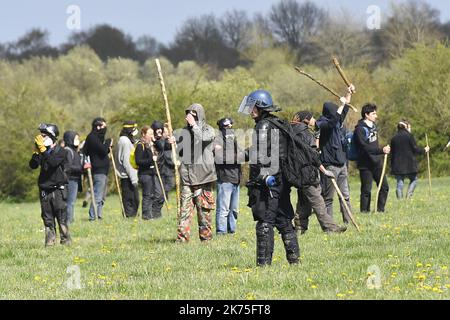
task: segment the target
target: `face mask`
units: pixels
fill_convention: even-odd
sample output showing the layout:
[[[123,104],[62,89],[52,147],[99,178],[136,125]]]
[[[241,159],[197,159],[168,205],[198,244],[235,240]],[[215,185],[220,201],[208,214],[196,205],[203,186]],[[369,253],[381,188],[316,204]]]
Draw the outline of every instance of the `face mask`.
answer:
[[[99,128],[98,133],[102,134],[106,134],[107,130],[106,126],[105,128],[100,129]]]
[[[78,147],[80,143],[79,139],[77,138],[75,138],[74,141],[73,145],[76,147]]]
[[[137,136],[139,132],[137,129],[134,129],[132,132],[132,136]]]
[[[53,145],[53,140],[49,137],[45,137],[44,140],[44,145],[45,147],[49,147]]]

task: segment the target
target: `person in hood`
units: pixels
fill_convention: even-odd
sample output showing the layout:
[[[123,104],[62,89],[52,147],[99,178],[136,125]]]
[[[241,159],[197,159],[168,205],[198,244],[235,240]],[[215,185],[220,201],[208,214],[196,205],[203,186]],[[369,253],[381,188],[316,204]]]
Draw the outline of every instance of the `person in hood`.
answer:
[[[30,169],[36,169],[40,167],[40,172],[38,182],[40,195],[41,215],[45,228],[45,246],[54,246],[56,239],[56,231],[55,218],[58,224],[60,233],[60,243],[67,245],[71,243],[71,239],[67,222],[67,187],[68,181],[65,169],[67,162],[67,158],[66,151],[58,145],[57,140],[59,133],[58,127],[53,124],[41,124],[38,129],[41,133],[35,137],[35,146],[36,150],[29,163]]]
[[[386,176],[381,180],[383,161],[383,155],[390,153],[391,149],[389,145],[381,148],[379,145],[378,134],[378,129],[375,123],[378,117],[377,112],[377,105],[369,103],[362,107],[361,114],[362,118],[355,128],[354,135],[356,135],[355,141],[358,152],[357,166],[360,173],[361,188],[360,203],[360,211],[363,213],[370,213],[371,194],[372,184],[374,179],[378,187],[381,182],[381,187],[378,200],[377,209],[380,212],[384,212],[389,190],[389,187]]]
[[[331,171],[336,178],[336,182],[343,195],[349,209],[351,210],[350,197],[348,178],[347,156],[346,152],[347,144],[345,137],[346,130],[344,126],[344,122],[349,110],[348,102],[349,104],[355,88],[352,84],[348,89],[347,95],[339,107],[336,104],[329,102],[324,103],[322,114],[316,123],[320,133],[319,143],[321,154],[321,160],[326,169]],[[328,215],[333,216],[333,202],[335,194],[335,189],[331,179],[322,174],[321,179],[322,189],[322,193],[326,206]],[[340,208],[344,223],[348,225],[350,218],[342,201],[339,197],[340,204]]]
[[[240,160],[243,154],[238,145],[235,133],[233,129],[233,120],[229,117],[216,121],[219,128],[219,134],[215,141],[214,149],[217,178],[217,189],[216,222],[216,235],[234,234],[236,231],[236,223],[239,211],[239,198],[240,184],[242,172]]]
[[[345,232],[347,228],[345,226],[341,227],[336,224],[332,216],[327,213],[326,205],[322,195],[322,190],[319,179],[319,170],[315,169],[317,178],[309,183],[304,185],[297,190],[298,198],[294,221],[295,227],[303,234],[308,230],[309,218],[313,211],[315,212],[321,228],[325,232],[334,232],[338,233]],[[307,145],[317,151],[317,145],[316,138],[311,128],[315,128],[316,122],[311,111],[300,111],[294,115],[292,123],[291,121],[294,134],[300,138]],[[332,177],[332,172],[325,170],[323,175],[327,177],[326,174]]]
[[[153,136],[152,141],[157,159],[158,166],[164,186],[165,193],[168,198],[169,192],[175,188],[175,166],[172,157],[172,145],[169,140],[167,129],[164,124],[160,121],[154,121],[151,126],[151,128],[153,131]]]
[[[397,182],[396,195],[398,199],[403,199],[403,193],[404,181],[407,177],[410,182],[407,194],[407,198],[411,198],[417,185],[417,179],[418,167],[416,157],[418,155],[429,153],[430,149],[429,146],[422,148],[418,147],[415,139],[411,132],[411,125],[407,120],[403,120],[398,123],[398,132],[391,140],[391,172],[396,178]]]
[[[133,121],[125,121],[123,125],[114,155],[117,166],[116,167],[118,177],[119,175],[122,194],[122,199],[126,217],[135,217],[137,214],[139,206],[138,173],[136,169],[131,166],[130,159],[130,155],[133,149],[134,149],[135,139],[139,132],[137,128],[137,123]]]
[[[87,156],[92,168],[94,193],[95,199],[91,199],[97,203],[97,211],[98,217],[95,217],[94,208],[92,202],[89,211],[89,220],[93,222],[97,218],[101,220],[103,217],[104,195],[105,197],[107,178],[110,166],[108,155],[113,144],[113,139],[104,139],[107,131],[107,124],[105,119],[100,117],[93,120],[92,125],[92,130],[87,137],[84,149],[84,155]]]
[[[193,214],[197,211],[200,241],[204,242],[212,239],[211,212],[215,207],[215,202],[213,192],[213,185],[217,179],[214,161],[213,148],[213,144],[215,137],[215,131],[206,121],[205,112],[203,106],[199,104],[193,104],[185,110],[187,126],[177,135],[178,152],[181,157],[180,174],[182,184],[181,197],[181,207],[180,218],[178,228],[177,242],[188,242],[190,239],[190,231]]]
[[[70,226],[74,221],[74,205],[76,201],[79,190],[81,190],[83,167],[81,156],[78,150],[79,150],[80,141],[78,133],[74,131],[66,131],[63,136],[64,141],[68,159],[67,164],[66,171],[68,175],[68,182],[67,209],[67,222]]]

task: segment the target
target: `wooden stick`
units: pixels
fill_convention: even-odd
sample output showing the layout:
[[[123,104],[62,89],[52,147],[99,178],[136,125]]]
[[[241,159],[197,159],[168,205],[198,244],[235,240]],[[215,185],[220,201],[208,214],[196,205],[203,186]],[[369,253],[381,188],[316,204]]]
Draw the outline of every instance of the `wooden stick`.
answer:
[[[127,217],[126,216],[123,201],[122,197],[121,190],[117,174],[116,166],[112,150],[111,146],[110,148],[110,153],[109,153],[113,166],[114,174],[116,185],[118,191],[119,199],[121,207],[122,213],[123,218]]]
[[[374,213],[378,211],[378,204],[379,194],[381,189],[385,174],[387,165],[388,154],[385,154],[384,157],[383,167],[381,176],[380,181],[378,185],[375,201],[374,209]]]
[[[173,131],[171,119],[169,103],[168,100],[163,76],[159,59],[154,59],[157,67],[159,80],[164,101],[166,110],[167,122],[168,126],[169,136],[173,136]],[[175,180],[176,184],[177,206],[177,219],[179,223],[181,212],[180,207],[181,195],[180,178],[178,170],[178,164],[176,152],[176,145],[175,142],[172,146],[172,155],[173,161],[175,165]]]
[[[98,216],[98,213],[96,200],[94,190],[93,184],[93,180],[91,168],[87,168],[88,177],[90,190],[91,194],[91,200],[94,210],[95,218],[99,217]]]
[[[342,69],[338,60],[335,56],[334,58],[333,56],[332,61],[336,68],[338,72],[344,81],[348,88],[349,87],[350,87],[352,83],[349,80]],[[354,90],[353,93],[355,92]]]
[[[347,204],[345,199],[335,180],[336,179],[331,179],[332,183],[342,202],[346,211],[347,211],[348,215],[349,216],[352,223],[356,228],[359,233],[361,231],[352,214],[350,209]]]
[[[166,194],[163,182],[161,177],[160,172],[157,161],[157,158],[155,162],[154,158],[153,160],[155,167],[156,171],[159,181],[164,198],[166,206],[167,212],[169,214],[168,200]],[[153,144],[153,143],[151,144],[152,154],[155,156],[153,157],[157,157],[156,152],[156,150]]]
[[[427,153],[427,157],[428,173],[429,190],[430,197],[432,194],[431,187],[431,172],[430,159],[430,155],[428,151]],[[427,147],[429,147],[429,143],[427,133],[426,135],[426,141]]]
[[[315,79],[314,77],[307,73],[297,67],[295,67],[295,70],[299,73],[307,77],[326,90],[339,99],[341,98],[341,96],[327,86],[321,82]],[[354,112],[358,112],[357,108],[350,104],[347,104],[348,106],[352,108]]]

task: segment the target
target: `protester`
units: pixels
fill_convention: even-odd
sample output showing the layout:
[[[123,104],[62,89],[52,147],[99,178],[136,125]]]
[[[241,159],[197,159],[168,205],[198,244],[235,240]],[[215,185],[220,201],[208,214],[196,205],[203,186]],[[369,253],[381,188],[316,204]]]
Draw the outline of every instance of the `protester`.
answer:
[[[383,162],[382,155],[391,153],[390,145],[382,148],[379,147],[378,134],[378,129],[375,123],[378,117],[377,112],[377,105],[370,103],[363,106],[361,113],[362,118],[358,123],[354,132],[356,136],[355,141],[358,152],[357,166],[359,170],[361,183],[360,208],[361,212],[366,213],[370,212],[372,182],[375,180],[377,187],[381,182],[381,187],[378,200],[377,207],[378,212],[384,212],[389,190],[389,188],[386,176],[381,181]]]
[[[309,217],[314,209],[318,220],[321,227],[324,232],[345,232],[347,228],[338,226],[333,219],[332,215],[328,214],[325,202],[322,196],[322,190],[319,177],[319,170],[311,165],[311,170],[315,171],[313,172],[311,181],[305,181],[304,185],[297,190],[298,195],[297,206],[294,221],[295,226],[303,235],[308,229]],[[302,140],[307,145],[317,151],[317,144],[315,134],[309,129],[315,127],[316,121],[311,111],[300,111],[294,117],[292,123],[294,134]],[[333,172],[321,167],[324,172],[323,176],[328,178],[328,176],[335,178]],[[316,156],[319,160],[319,155],[317,152]]]
[[[160,182],[157,176],[155,168],[155,162],[157,158],[152,151],[153,136],[154,134],[152,129],[148,126],[144,126],[141,130],[141,138],[136,146],[135,153],[135,160],[138,167],[138,172],[139,182],[142,187],[142,219],[146,220],[157,219],[162,216],[161,210],[164,204],[164,199]]]
[[[71,131],[66,131],[63,136],[65,144],[65,149],[67,153],[68,158],[66,172],[67,172],[69,181],[68,180],[67,211],[67,224],[71,225],[74,221],[74,205],[76,201],[78,192],[82,190],[82,183],[83,165],[80,153],[79,154],[78,148],[80,144],[80,141],[78,133]]]
[[[416,157],[417,155],[424,154],[430,151],[429,145],[424,148],[418,147],[414,137],[411,133],[411,124],[405,120],[399,122],[397,127],[398,131],[396,135],[391,140],[391,173],[395,176],[397,181],[396,193],[397,199],[403,199],[403,193],[404,181],[407,177],[410,182],[407,194],[407,198],[411,198],[417,185],[417,179],[418,167]]]
[[[214,182],[217,180],[214,162],[213,147],[213,142],[215,138],[215,133],[213,128],[207,124],[203,106],[199,104],[194,104],[186,109],[186,117],[187,125],[178,136],[177,143],[181,157],[180,175],[182,183],[181,198],[181,209],[178,230],[177,242],[188,242],[190,239],[190,231],[193,214],[197,211],[200,241],[204,242],[212,239],[211,216],[211,211],[215,206],[213,191]]]
[[[322,114],[316,123],[317,126],[320,130],[320,137],[319,142],[321,153],[321,161],[325,168],[331,171],[335,177],[337,185],[341,192],[349,209],[351,210],[350,197],[348,178],[347,156],[346,151],[347,145],[345,137],[346,130],[344,126],[344,122],[349,110],[348,102],[350,104],[352,93],[356,90],[352,84],[348,89],[347,95],[339,107],[331,102],[324,103]],[[323,197],[325,201],[327,212],[330,216],[333,216],[333,201],[335,193],[335,188],[330,178],[322,174],[321,178]],[[340,205],[340,210],[345,224],[348,224],[350,218],[341,199],[339,197]]]
[[[122,194],[122,199],[126,217],[136,217],[139,207],[138,171],[131,166],[130,159],[130,155],[134,148],[135,139],[134,137],[138,135],[139,131],[137,128],[137,124],[133,121],[125,121],[123,125],[115,152],[115,157],[117,174],[120,179],[120,183]]]
[[[280,231],[286,253],[287,260],[291,264],[298,264],[300,252],[297,237],[292,224],[294,213],[290,198],[290,186],[285,179],[282,173],[282,162],[287,154],[287,137],[279,131],[274,123],[278,118],[271,113],[282,110],[274,105],[270,93],[263,90],[258,90],[251,93],[243,99],[239,112],[250,115],[255,122],[255,128],[252,139],[253,145],[247,150],[250,161],[250,179],[247,184],[249,197],[248,206],[252,209],[253,217],[256,222],[256,242],[257,266],[271,265],[274,246],[274,226]]]
[[[157,157],[157,161],[162,181],[163,181],[165,193],[168,198],[170,192],[175,186],[175,167],[174,162],[172,158],[172,146],[169,141],[167,129],[162,122],[158,121],[154,121],[151,126],[154,133],[152,142],[156,152],[154,153]]]
[[[230,118],[222,118],[217,123],[220,133],[215,141],[215,146],[214,150],[217,178],[217,191],[216,214],[216,231],[217,235],[232,234],[236,233],[236,223],[239,211],[239,201],[240,183],[242,171],[238,157],[238,153],[242,153],[238,148],[237,140],[233,128],[233,120]]]
[[[55,218],[59,226],[60,238],[60,243],[67,245],[71,243],[71,238],[67,224],[67,187],[68,181],[65,172],[65,167],[67,158],[66,151],[57,144],[57,139],[59,135],[59,131],[57,126],[53,124],[41,124],[39,127],[40,134],[35,137],[35,143],[36,151],[33,155],[29,163],[30,169],[36,169],[40,167],[40,174],[38,179],[38,183],[40,195],[41,215],[45,228],[45,246],[54,246],[56,239],[56,231]]]
[[[95,118],[92,123],[92,130],[87,137],[84,149],[84,154],[89,157],[92,168],[93,180],[94,195],[97,206],[97,216],[96,218],[92,202],[89,211],[89,220],[94,221],[97,217],[99,220],[103,219],[103,208],[105,200],[104,198],[106,190],[107,177],[110,165],[108,156],[113,143],[112,139],[105,139],[107,128],[106,120],[103,118]]]

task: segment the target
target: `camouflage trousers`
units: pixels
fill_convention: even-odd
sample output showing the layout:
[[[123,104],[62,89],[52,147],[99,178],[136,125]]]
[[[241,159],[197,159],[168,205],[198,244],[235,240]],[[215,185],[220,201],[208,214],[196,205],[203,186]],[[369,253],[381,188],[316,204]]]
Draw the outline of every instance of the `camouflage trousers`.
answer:
[[[190,241],[191,225],[195,210],[197,213],[200,241],[207,241],[212,239],[212,228],[211,211],[215,209],[215,202],[213,194],[213,184],[210,183],[202,185],[194,186],[183,186],[181,192],[181,201],[180,218],[178,228],[177,242],[185,242]]]

